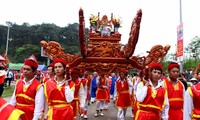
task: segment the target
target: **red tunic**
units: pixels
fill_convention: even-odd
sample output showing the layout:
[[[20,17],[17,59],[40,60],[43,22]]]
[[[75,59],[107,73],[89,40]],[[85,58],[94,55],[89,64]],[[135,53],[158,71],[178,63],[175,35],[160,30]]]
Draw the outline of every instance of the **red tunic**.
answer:
[[[106,101],[108,98],[107,89],[105,88],[103,88],[103,86],[107,86],[107,78],[103,78],[103,79],[99,81],[99,83],[96,94],[96,100],[99,101]]]
[[[169,102],[170,107],[169,108],[169,120],[183,120],[183,100],[184,96],[183,95],[184,87],[180,81],[178,81],[178,82],[175,87],[172,82],[171,83],[169,79],[164,79],[165,88],[167,89]]]
[[[23,111],[16,109],[14,109],[16,108],[6,102],[3,98],[0,98],[0,112],[1,120],[18,120],[20,117],[21,119],[24,118],[26,120],[26,118]]]
[[[200,84],[197,84],[191,87],[191,92],[193,93],[189,93],[192,95],[193,99],[193,101],[194,107],[192,111],[192,118],[195,119],[200,119],[200,103],[199,105],[200,99]]]
[[[90,100],[90,93],[91,81],[92,80],[90,75],[88,75],[86,83],[87,85],[87,99],[85,100]]]
[[[122,83],[120,79],[119,78],[116,82],[117,94],[116,103],[116,107],[119,108],[127,108],[131,106],[131,99],[129,91],[129,88],[127,80],[126,80]]]
[[[45,90],[45,94],[48,104],[49,108],[48,115],[47,113],[48,120],[73,120],[74,118],[73,109],[70,103],[67,102],[65,96],[65,84],[62,85],[64,86],[59,87],[55,81],[56,80],[51,80],[53,81],[47,81],[44,86]],[[70,81],[69,83],[69,87],[72,89],[74,86],[74,82]]]
[[[167,94],[165,88],[161,87],[160,86],[157,90],[157,93],[155,94],[152,93],[152,88],[153,87],[149,86],[148,85],[147,94],[143,102],[138,102],[138,107],[139,107],[137,112],[136,115],[135,120],[160,120],[161,118],[161,112],[163,109],[165,103],[165,99]]]
[[[82,78],[81,81],[82,85],[85,86],[87,85],[87,79],[86,78]]]
[[[71,103],[71,104],[73,108],[74,116],[75,118],[78,111],[79,115],[81,113],[80,108],[79,95],[80,86],[82,85],[81,81],[80,81],[77,79],[74,81],[75,85],[74,99]]]
[[[53,78],[45,77],[44,77],[41,82],[44,83],[48,81],[49,80],[55,80]]]
[[[35,98],[37,90],[42,86],[38,80],[36,79],[34,79],[32,83],[27,87],[24,86],[24,82],[21,80],[17,82],[16,86],[16,90],[15,94],[17,103],[16,105],[16,109],[17,108],[23,111],[23,113],[24,111],[26,115],[28,119],[28,120],[32,120],[33,119],[33,115],[35,106]]]
[[[0,77],[0,84],[4,84],[5,75],[1,76]]]
[[[110,102],[110,89],[112,82],[112,81],[109,77],[108,80],[108,87],[107,91],[108,97],[106,101],[106,102]]]
[[[44,77],[42,80],[42,83],[44,83],[48,81],[50,79],[48,77]]]

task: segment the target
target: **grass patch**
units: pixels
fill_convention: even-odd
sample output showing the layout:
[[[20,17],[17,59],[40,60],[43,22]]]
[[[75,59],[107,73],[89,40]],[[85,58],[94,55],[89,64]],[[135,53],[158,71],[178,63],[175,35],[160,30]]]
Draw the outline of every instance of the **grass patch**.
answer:
[[[4,98],[12,96],[15,86],[16,85],[12,85],[9,87],[5,87],[3,92],[2,97]]]

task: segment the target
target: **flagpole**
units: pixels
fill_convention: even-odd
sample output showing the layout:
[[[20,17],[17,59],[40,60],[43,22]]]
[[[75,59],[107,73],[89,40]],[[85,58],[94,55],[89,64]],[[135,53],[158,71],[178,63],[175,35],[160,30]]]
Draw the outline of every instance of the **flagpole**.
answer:
[[[180,24],[182,24],[182,0],[180,0]],[[182,60],[180,60],[180,73],[183,73],[183,57]],[[182,58],[184,55],[184,46],[183,48],[183,56],[181,56]]]

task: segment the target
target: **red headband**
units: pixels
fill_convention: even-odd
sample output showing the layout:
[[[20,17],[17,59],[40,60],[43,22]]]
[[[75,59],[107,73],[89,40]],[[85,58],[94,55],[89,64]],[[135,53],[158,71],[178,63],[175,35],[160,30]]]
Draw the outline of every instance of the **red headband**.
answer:
[[[37,69],[38,67],[38,65],[35,61],[27,59],[26,61],[25,59],[24,65],[26,65],[31,66]]]
[[[54,67],[54,64],[52,63],[50,63],[49,67]]]
[[[81,72],[85,72],[87,70],[84,68],[79,68]]]
[[[151,72],[154,68],[158,67],[157,68],[163,69],[162,65],[159,63],[154,62],[154,63],[151,64],[150,68]]]
[[[76,74],[80,74],[80,71],[77,69],[72,68],[71,70],[70,68],[71,73]]]
[[[123,69],[118,71],[120,72],[118,73],[127,73],[127,70]]]
[[[172,63],[168,65],[168,71],[173,68],[175,67],[179,68],[179,64],[175,63]]]
[[[53,62],[54,66],[53,64],[54,67],[55,63],[59,62],[65,65],[66,67],[67,63],[64,59],[60,58],[56,58]]]

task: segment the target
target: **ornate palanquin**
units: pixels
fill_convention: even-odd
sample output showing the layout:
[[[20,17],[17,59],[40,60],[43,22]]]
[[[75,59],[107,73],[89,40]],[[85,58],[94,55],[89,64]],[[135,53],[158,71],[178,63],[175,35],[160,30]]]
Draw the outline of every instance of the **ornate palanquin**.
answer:
[[[45,41],[41,41],[41,45],[44,49],[51,60],[60,57],[64,59],[68,62],[69,67],[82,67],[90,71],[96,71],[100,73],[108,73],[122,69],[130,69],[135,68],[142,69],[154,62],[162,62],[170,47],[170,45],[163,46],[161,45],[156,45],[152,47],[150,51],[147,51],[148,55],[140,57],[138,56],[133,56],[138,40],[141,20],[142,16],[142,9],[138,10],[136,15],[132,23],[131,30],[130,30],[128,43],[122,47],[120,44],[121,39],[121,35],[117,30],[117,32],[112,30],[116,28],[113,24],[114,23],[112,13],[111,16],[111,20],[109,20],[105,14],[100,20],[99,13],[96,22],[90,26],[89,39],[88,45],[87,43],[86,45],[85,26],[84,13],[81,8],[79,11],[79,31],[80,51],[81,55],[72,55],[68,53],[64,53],[64,48],[61,47],[60,44],[54,41],[47,42]]]

